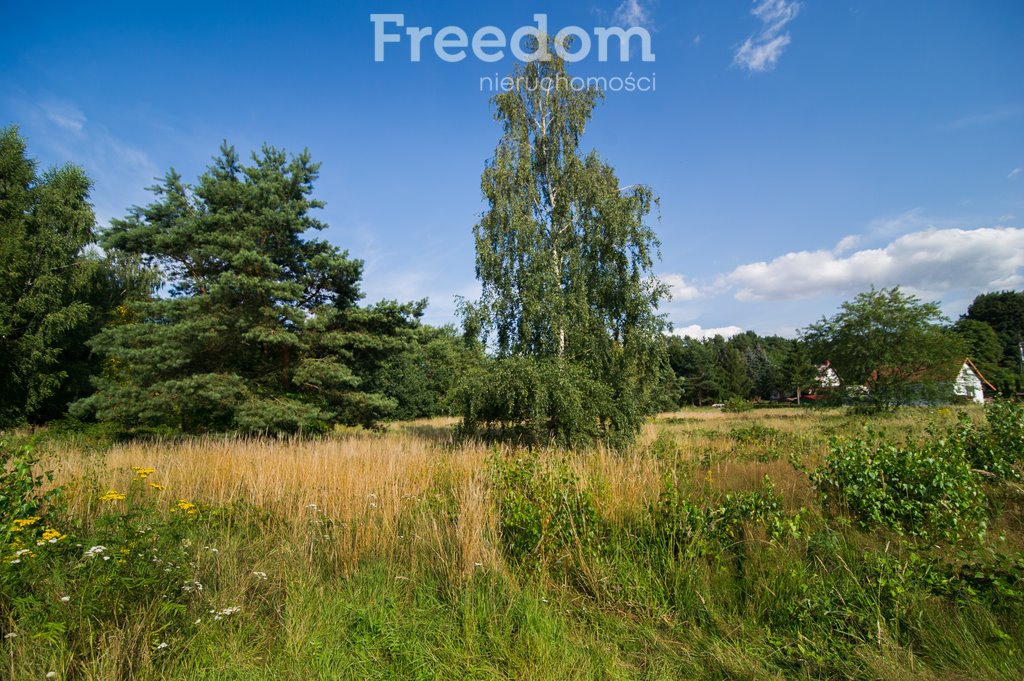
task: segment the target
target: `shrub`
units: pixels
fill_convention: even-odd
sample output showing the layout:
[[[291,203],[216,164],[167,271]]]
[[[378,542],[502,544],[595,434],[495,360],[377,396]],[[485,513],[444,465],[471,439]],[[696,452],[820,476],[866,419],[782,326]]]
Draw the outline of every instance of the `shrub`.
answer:
[[[960,422],[953,435],[962,442],[971,466],[1007,480],[1021,480],[1022,476],[1020,469],[1024,456],[1024,404],[1000,400],[986,406],[985,411],[986,420],[983,426],[975,424],[966,414],[962,414]]]
[[[496,452],[491,461],[491,479],[495,489],[498,509],[501,544],[505,556],[518,564],[552,565],[577,556],[582,551],[590,551],[598,547],[603,533],[603,523],[597,511],[592,493],[580,487],[578,479],[562,461],[542,461],[537,452],[511,459]]]
[[[46,505],[56,500],[62,492],[59,487],[44,492],[42,488],[53,480],[53,473],[49,471],[39,473],[34,470],[38,462],[30,447],[13,448],[0,440],[0,538],[10,534],[15,520],[39,516]]]
[[[723,411],[730,413],[739,413],[749,411],[754,408],[753,403],[747,400],[740,398],[728,398],[724,404]]]
[[[824,463],[810,475],[826,504],[837,504],[849,512],[865,527],[879,525],[904,533],[925,538],[936,535],[955,540],[970,535],[981,537],[985,532],[987,520],[986,497],[957,438],[944,438],[902,447],[889,441],[881,434],[869,431],[866,438],[833,439]]]
[[[782,496],[776,493],[770,479],[766,476],[760,486],[753,491],[728,493],[715,504],[703,505],[688,499],[673,479],[667,479],[657,502],[651,511],[653,528],[658,542],[666,544],[675,552],[698,556],[716,552],[745,537],[747,526],[761,526],[771,540],[778,540],[784,533],[787,525],[782,506]]]
[[[512,357],[496,360],[469,375],[458,390],[458,398],[463,408],[463,431],[469,435],[481,434],[494,435],[532,445],[553,444],[572,447],[586,445],[601,436],[601,415],[606,412],[608,389],[585,375],[580,368],[567,361]]]

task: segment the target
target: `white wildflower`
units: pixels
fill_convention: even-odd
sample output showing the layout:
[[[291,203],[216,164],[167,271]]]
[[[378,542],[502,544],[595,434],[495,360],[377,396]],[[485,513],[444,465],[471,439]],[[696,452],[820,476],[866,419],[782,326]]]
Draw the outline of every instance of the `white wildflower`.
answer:
[[[215,612],[216,613],[214,619],[219,620],[223,618],[229,617],[241,611],[241,606],[231,606]]]
[[[106,547],[101,545],[97,545],[90,548],[85,552],[84,556],[87,558],[91,558],[99,555],[107,551]]]
[[[266,572],[258,571],[253,571],[253,576],[260,580],[267,580],[268,576]]]
[[[48,679],[53,679],[57,678],[57,673],[54,671],[50,671],[46,673],[45,678]]]
[[[160,643],[154,647],[154,651],[158,651],[166,649],[170,647],[168,643],[166,642],[162,642]]]
[[[66,603],[70,602],[71,599],[70,596],[64,596],[60,598],[61,602]]]
[[[189,593],[197,593],[203,590],[203,585],[197,581],[193,580],[184,583],[181,588],[184,592]]]
[[[12,632],[8,633],[4,636],[5,640],[9,640],[17,637],[17,633],[15,632]]]

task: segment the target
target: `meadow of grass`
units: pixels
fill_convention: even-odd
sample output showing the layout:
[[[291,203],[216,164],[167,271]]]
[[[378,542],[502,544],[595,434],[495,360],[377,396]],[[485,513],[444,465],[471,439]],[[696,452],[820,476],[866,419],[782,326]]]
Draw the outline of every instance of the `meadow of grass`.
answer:
[[[885,516],[866,520],[826,495],[813,473],[837,447],[832,438],[862,438],[866,424],[892,442],[941,441],[962,409],[909,410],[870,418],[837,410],[773,409],[732,414],[696,409],[662,415],[647,424],[638,444],[629,452],[534,450],[455,440],[452,419],[396,424],[384,433],[348,432],[325,438],[284,440],[218,437],[98,443],[73,436],[21,435],[35,442],[33,473],[53,471],[53,480],[33,480],[8,462],[7,512],[13,520],[0,570],[0,673],[13,679],[662,678],[821,678],[1024,679],[1024,496],[1017,485],[989,476],[951,497],[967,509],[938,531],[925,524],[950,515]],[[41,502],[37,496],[59,486],[61,494]],[[22,506],[12,505],[19,484]]]

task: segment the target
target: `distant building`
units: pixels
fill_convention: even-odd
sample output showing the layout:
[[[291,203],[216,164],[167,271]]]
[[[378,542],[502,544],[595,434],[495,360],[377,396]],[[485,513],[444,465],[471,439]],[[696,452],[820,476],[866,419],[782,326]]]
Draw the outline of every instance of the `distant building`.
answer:
[[[954,381],[953,392],[957,395],[978,404],[984,403],[987,388],[990,396],[997,392],[994,386],[988,382],[970,359],[966,357]]]
[[[791,398],[786,398],[786,401],[799,403],[803,400],[808,400],[813,401],[822,400],[830,396],[832,392],[841,387],[842,383],[837,373],[832,367],[830,361],[827,361],[823,364],[818,366],[814,385],[798,395]]]
[[[824,364],[817,367],[817,373],[816,384],[818,388],[837,388],[841,386],[841,382],[839,376],[832,367],[830,361],[826,361]]]

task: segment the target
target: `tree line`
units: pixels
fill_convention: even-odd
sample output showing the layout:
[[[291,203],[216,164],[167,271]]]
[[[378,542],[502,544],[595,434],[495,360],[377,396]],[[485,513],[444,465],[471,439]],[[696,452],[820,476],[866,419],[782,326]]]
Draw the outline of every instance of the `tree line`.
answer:
[[[672,373],[666,382],[674,391],[676,405],[706,405],[731,399],[772,400],[791,398],[817,386],[820,368],[827,362],[845,386],[870,386],[873,401],[890,405],[943,395],[922,395],[921,390],[951,385],[964,359],[970,358],[986,380],[1002,394],[1010,397],[1024,390],[1019,343],[1024,336],[1024,292],[1008,291],[981,293],[955,323],[943,316],[937,303],[924,302],[897,287],[864,292],[842,305],[839,312],[801,329],[796,340],[747,331],[725,339],[720,335],[705,339],[672,337],[666,339]]]
[[[294,155],[268,145],[244,159],[226,142],[194,183],[170,169],[151,189],[153,200],[98,231],[89,201],[90,181],[80,167],[69,165],[40,173],[16,127],[0,130],[0,428],[65,417],[106,422],[130,432],[322,433],[344,424],[375,428],[386,420],[459,414],[465,434],[574,446],[601,440],[617,448],[631,443],[649,414],[682,406],[799,395],[815,383],[817,366],[829,359],[848,385],[872,383],[874,400],[898,404],[907,387],[967,356],[1006,393],[1020,392],[1020,345],[1024,327],[1024,293],[1008,291],[980,295],[955,325],[942,317],[937,304],[923,302],[897,288],[867,291],[792,339],[746,333],[702,340],[672,336],[661,306],[669,292],[651,271],[661,254],[651,219],[657,217],[658,197],[645,184],[624,185],[596,150],[584,154],[580,143],[602,94],[595,88],[534,88],[522,83],[568,82],[564,62],[557,57],[516,67],[514,88],[491,100],[502,133],[480,181],[487,208],[473,230],[481,298],[460,303],[461,328],[422,324],[426,300],[363,302],[361,260],[312,235],[326,227],[315,215],[324,203],[313,195],[319,167],[306,150]]]

